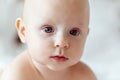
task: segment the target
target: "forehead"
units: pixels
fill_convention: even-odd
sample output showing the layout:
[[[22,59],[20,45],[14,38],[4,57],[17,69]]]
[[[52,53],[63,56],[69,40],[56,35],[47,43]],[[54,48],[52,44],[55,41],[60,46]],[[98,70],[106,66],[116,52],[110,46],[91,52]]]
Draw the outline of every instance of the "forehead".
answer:
[[[35,19],[43,19],[41,18],[46,19],[46,18],[49,19],[53,19],[57,22],[59,21],[57,20],[65,21],[63,20],[68,21],[68,20],[71,21],[77,19],[84,21],[86,21],[87,23],[88,19],[89,11],[88,4],[87,0],[26,0],[25,3],[23,16],[27,21],[34,18]]]
[[[83,5],[88,5],[88,0],[25,0],[25,2],[26,4],[30,4],[31,2],[32,4],[36,4],[37,5],[38,4],[38,5],[46,5],[46,4],[52,4],[52,5],[67,5],[67,6],[70,5],[70,6],[72,5],[76,7],[76,6],[83,6]],[[75,6],[75,5],[77,5]]]

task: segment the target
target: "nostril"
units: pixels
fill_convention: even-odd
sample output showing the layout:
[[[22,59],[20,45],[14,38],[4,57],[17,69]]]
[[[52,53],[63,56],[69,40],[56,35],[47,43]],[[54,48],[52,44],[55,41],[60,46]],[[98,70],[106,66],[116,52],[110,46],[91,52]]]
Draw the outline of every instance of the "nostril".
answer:
[[[56,47],[61,47],[58,45],[56,45]]]
[[[67,44],[63,47],[66,49],[70,46]]]

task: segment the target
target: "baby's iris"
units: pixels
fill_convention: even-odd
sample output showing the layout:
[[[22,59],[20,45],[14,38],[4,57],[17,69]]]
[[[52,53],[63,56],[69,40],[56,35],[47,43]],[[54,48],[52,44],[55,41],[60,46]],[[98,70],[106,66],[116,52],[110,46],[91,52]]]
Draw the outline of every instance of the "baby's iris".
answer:
[[[53,33],[54,31],[52,27],[51,26],[47,26],[43,28],[43,31],[47,33]]]

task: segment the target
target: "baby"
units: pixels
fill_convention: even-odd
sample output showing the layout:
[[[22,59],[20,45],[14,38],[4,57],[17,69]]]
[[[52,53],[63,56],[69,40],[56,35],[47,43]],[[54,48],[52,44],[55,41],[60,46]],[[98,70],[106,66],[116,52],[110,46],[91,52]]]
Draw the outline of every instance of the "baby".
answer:
[[[16,58],[8,67],[3,73],[1,80],[96,80],[95,76],[91,70],[87,65],[80,61],[84,48],[85,43],[89,32],[89,5],[88,0],[25,0],[24,6],[23,17],[22,19],[18,18],[16,21],[16,26],[20,39],[23,43],[27,44],[27,49]]]

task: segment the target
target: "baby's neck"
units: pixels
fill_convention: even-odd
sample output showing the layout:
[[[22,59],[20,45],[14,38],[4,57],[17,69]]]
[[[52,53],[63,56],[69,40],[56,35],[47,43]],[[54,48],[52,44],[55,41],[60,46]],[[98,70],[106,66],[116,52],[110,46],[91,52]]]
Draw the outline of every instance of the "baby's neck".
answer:
[[[70,80],[68,79],[70,75],[70,71],[72,70],[66,69],[58,71],[55,71],[51,70],[45,66],[40,64],[38,64],[34,62],[34,65],[38,72],[38,75],[42,76],[45,80]]]

